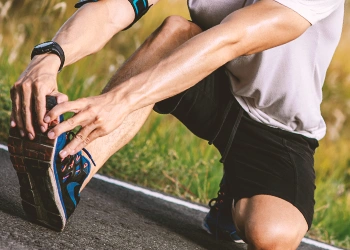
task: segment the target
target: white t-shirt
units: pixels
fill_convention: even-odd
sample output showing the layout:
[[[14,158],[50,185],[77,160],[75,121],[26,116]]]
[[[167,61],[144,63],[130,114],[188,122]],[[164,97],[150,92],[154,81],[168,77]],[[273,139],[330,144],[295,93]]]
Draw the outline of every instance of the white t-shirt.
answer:
[[[341,35],[344,12],[344,0],[274,0],[293,10],[309,21],[312,25],[306,32],[296,39],[288,43],[253,55],[239,57],[227,63],[226,68],[231,81],[233,95],[252,119],[270,126],[279,128],[319,140],[325,135],[326,125],[321,115],[320,106],[322,99],[322,88],[327,70]],[[259,0],[189,0],[188,4],[193,21],[205,29],[209,28],[220,23],[226,16],[234,11],[257,2]]]

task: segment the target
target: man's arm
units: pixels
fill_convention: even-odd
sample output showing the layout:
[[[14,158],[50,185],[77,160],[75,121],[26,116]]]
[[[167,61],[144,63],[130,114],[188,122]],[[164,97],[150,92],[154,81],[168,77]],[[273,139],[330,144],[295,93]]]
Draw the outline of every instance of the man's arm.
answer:
[[[149,70],[135,77],[131,78],[129,82],[117,86],[114,92],[118,92],[118,96],[123,95],[122,102],[126,102],[125,105],[135,110],[179,93],[195,84],[221,66],[230,61],[240,56],[257,53],[286,43],[295,39],[304,33],[310,25],[308,21],[292,10],[272,0],[262,0],[250,6],[237,11],[233,13],[223,20],[221,24],[214,27],[202,33],[191,39],[177,49],[168,57]],[[122,100],[116,100],[118,103]]]
[[[311,25],[308,21],[292,10],[272,0],[261,0],[260,2],[235,12],[228,16],[221,24],[201,33],[182,45],[166,58],[150,69],[117,86],[103,95],[60,104],[51,110],[48,114],[47,121],[54,119],[64,112],[73,111],[77,113],[69,122],[75,125],[64,122],[53,129],[52,138],[79,125],[83,125],[83,132],[85,127],[90,127],[85,131],[94,131],[90,134],[83,135],[91,141],[110,132],[120,125],[124,118],[133,111],[157,102],[188,89],[215,70],[229,61],[239,56],[255,53],[286,43],[300,36]],[[111,113],[115,116],[119,116],[119,124],[107,122]],[[75,151],[82,149],[77,147]]]
[[[56,42],[61,45],[66,54],[66,61],[65,65],[69,65],[88,55],[98,51],[117,33],[127,27],[133,22],[135,14],[130,2],[126,0],[99,0],[99,1],[83,5],[60,29],[53,39]],[[158,1],[153,0],[149,0],[150,5]]]
[[[96,52],[102,48],[111,38],[115,34],[127,27],[133,22],[135,15],[133,8],[128,0],[100,0],[100,1],[86,4],[77,11],[60,29],[53,39],[56,42],[62,47],[65,54],[65,66],[69,65],[88,55]],[[22,74],[11,90],[11,96],[13,108],[11,116],[11,127],[18,127],[22,136],[28,135],[31,140],[35,137],[33,122],[38,122],[43,131],[47,130],[47,125],[43,120],[45,113],[45,95],[51,95],[56,96],[58,103],[68,100],[66,96],[58,92],[56,78],[60,64],[60,60],[58,56],[53,54],[36,55]],[[32,111],[36,111],[38,121],[32,121]],[[149,0],[149,5],[154,4],[159,0]]]

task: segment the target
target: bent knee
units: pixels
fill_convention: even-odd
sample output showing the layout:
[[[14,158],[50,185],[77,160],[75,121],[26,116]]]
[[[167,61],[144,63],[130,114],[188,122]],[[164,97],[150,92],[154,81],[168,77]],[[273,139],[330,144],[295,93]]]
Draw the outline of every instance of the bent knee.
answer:
[[[234,215],[234,219],[236,223],[238,234],[248,243],[249,249],[267,249],[271,250],[278,249],[296,249],[307,231],[308,227],[306,220],[300,211],[290,203],[280,198],[267,195],[257,195],[250,198],[245,198],[238,201],[235,207]]]
[[[197,25],[180,16],[168,16],[163,22],[161,27],[162,31],[166,31],[169,35],[186,35],[193,36],[201,32],[201,28]]]
[[[291,250],[295,250],[299,245],[304,234],[303,232],[298,232],[298,230],[294,228],[281,227],[278,225],[246,225],[245,232],[245,238],[248,244],[250,250],[286,250],[290,249]]]

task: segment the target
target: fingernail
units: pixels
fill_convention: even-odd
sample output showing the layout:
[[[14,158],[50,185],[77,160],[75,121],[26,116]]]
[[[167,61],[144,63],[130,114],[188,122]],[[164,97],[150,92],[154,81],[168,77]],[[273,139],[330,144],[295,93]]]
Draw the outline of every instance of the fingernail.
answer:
[[[50,122],[50,118],[51,117],[47,116],[44,118],[44,122],[49,123]]]
[[[67,152],[63,150],[61,151],[59,152],[61,153],[59,153],[61,157],[62,158],[63,158],[67,156]]]
[[[15,127],[16,125],[17,124],[13,121],[11,121],[11,127]]]
[[[25,135],[25,133],[21,130],[20,129],[20,134],[23,138]]]
[[[51,132],[48,133],[48,136],[50,139],[54,139],[55,135],[55,133],[51,131]]]
[[[44,126],[41,126],[40,128],[42,132],[45,132],[46,130]]]
[[[33,140],[34,138],[34,136],[30,133],[29,132],[28,136],[30,140]]]

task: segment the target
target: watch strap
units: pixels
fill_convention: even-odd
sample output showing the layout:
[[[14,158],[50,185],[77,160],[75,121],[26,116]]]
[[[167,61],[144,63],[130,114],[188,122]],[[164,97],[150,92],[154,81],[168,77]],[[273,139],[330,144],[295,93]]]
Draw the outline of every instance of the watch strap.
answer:
[[[56,54],[60,59],[61,63],[58,72],[60,72],[61,71],[64,65],[65,59],[65,55],[63,50],[59,44],[53,41],[43,42],[42,44],[50,42],[51,44],[47,46],[38,48],[37,46],[41,44],[36,45],[32,51],[31,55],[31,59],[33,59],[34,56],[49,53]]]
[[[79,0],[79,2],[75,4],[74,8],[75,6],[75,8],[79,8],[85,4],[91,2],[96,2],[99,0]]]

